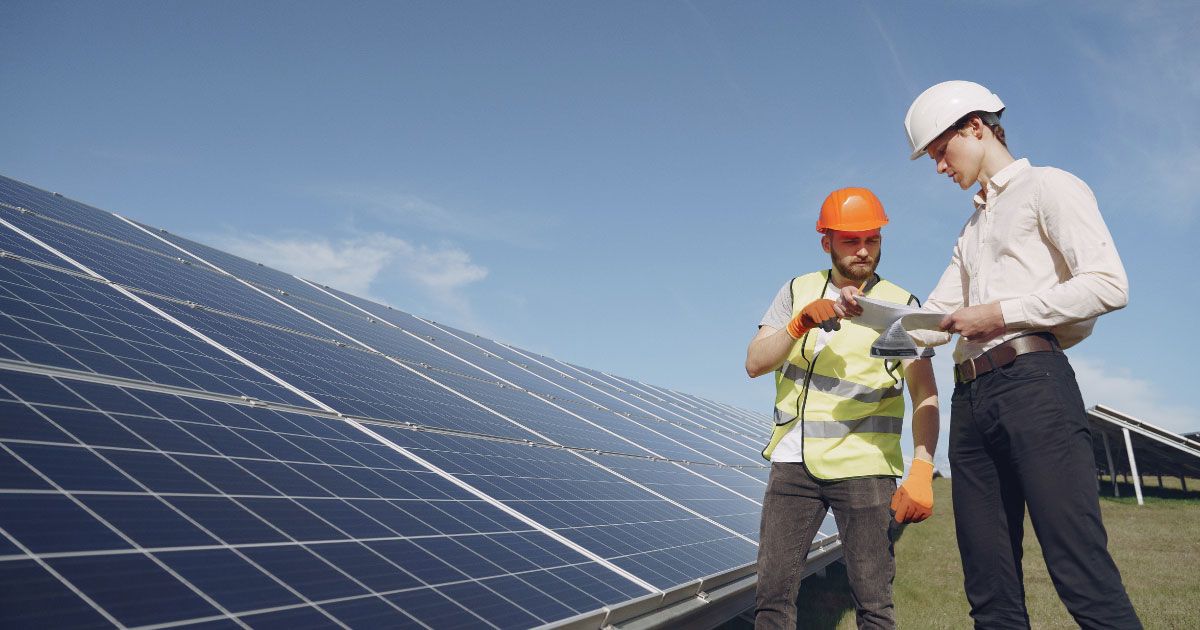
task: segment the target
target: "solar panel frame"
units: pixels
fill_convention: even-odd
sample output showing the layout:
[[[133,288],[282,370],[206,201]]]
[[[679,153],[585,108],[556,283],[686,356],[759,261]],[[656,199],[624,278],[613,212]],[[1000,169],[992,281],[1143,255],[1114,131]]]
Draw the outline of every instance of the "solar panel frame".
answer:
[[[695,400],[689,400],[677,392],[665,388],[626,379],[620,380],[635,384],[643,390],[660,396],[674,407],[683,411],[697,422],[709,426],[716,425],[724,430],[729,431],[735,435],[750,439],[754,436],[749,435],[749,429],[710,412],[703,401]],[[760,426],[756,421],[751,427]]]
[[[525,366],[517,365],[466,340],[462,334],[446,327],[406,315],[378,310],[379,306],[367,304],[378,309],[367,312],[397,326],[396,320],[401,317],[407,327],[416,322],[426,326],[426,331],[436,332],[437,336],[427,335],[431,343],[473,365],[482,357],[491,361],[478,368],[503,382],[537,394],[557,407],[571,407],[567,411],[616,435],[617,440],[626,440],[653,454],[688,461],[713,461],[714,453],[697,450],[686,441],[701,437],[694,434],[687,434],[682,440],[663,433],[660,419],[649,416],[634,418],[624,414],[616,413],[594,400],[579,396],[563,386],[536,374]],[[715,456],[724,460],[730,456],[728,452],[716,451]],[[363,300],[353,300],[355,308],[365,308]],[[338,295],[337,297],[349,300],[352,296]]]
[[[464,345],[469,345],[483,353],[494,354],[533,379],[524,379],[535,384],[529,387],[552,388],[560,397],[565,393],[568,400],[577,400],[581,404],[606,410],[661,437],[653,440],[653,444],[673,443],[700,454],[702,458],[688,457],[688,461],[702,462],[707,459],[729,465],[762,465],[761,459],[752,457],[740,443],[729,444],[727,440],[696,429],[708,429],[691,423],[672,422],[671,418],[653,414],[596,388],[590,388],[573,378],[555,378],[549,368],[511,348],[493,342],[486,351],[483,346],[484,340],[473,341],[467,339],[466,333],[438,324],[433,325]],[[444,343],[445,334],[435,343]],[[644,446],[650,442],[641,442]]]
[[[553,359],[548,360],[571,373],[578,374],[596,384],[601,384],[619,392],[623,395],[638,400],[678,419],[682,422],[698,426],[707,426],[705,420],[695,414],[693,410],[681,405],[659,393],[634,380],[598,371]],[[749,441],[756,444],[761,448],[761,444],[751,431],[740,430],[736,425],[723,424],[721,428],[724,434],[741,442]]]
[[[751,442],[738,434],[731,432],[720,433],[683,415],[676,409],[657,404],[654,400],[633,396],[607,383],[591,379],[588,374],[570,370],[570,365],[523,351],[512,346],[503,346],[516,355],[526,359],[530,370],[547,370],[551,374],[560,374],[556,382],[573,391],[589,390],[602,395],[605,404],[612,400],[620,401],[626,408],[635,410],[638,418],[648,418],[665,423],[661,430],[678,436],[679,440],[700,440],[691,442],[695,448],[703,448],[705,453],[720,460],[724,463],[741,467],[767,467],[761,456],[761,444]]]

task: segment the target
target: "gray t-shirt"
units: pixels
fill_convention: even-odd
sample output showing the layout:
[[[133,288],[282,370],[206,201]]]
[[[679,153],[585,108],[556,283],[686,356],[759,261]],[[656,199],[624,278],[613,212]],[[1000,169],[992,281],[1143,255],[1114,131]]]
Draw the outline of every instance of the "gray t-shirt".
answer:
[[[792,282],[788,281],[779,290],[761,320],[759,326],[769,326],[777,330],[784,329],[793,317],[793,303],[791,289]],[[826,295],[828,298],[829,292],[827,287]]]

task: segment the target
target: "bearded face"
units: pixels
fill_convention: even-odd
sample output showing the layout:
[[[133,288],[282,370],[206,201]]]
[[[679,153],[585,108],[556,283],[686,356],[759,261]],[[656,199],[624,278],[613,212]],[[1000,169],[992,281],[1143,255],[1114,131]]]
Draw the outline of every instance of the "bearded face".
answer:
[[[830,253],[833,270],[844,279],[854,283],[861,283],[873,276],[881,258],[881,235],[879,229],[860,232],[830,231],[822,239],[823,248]]]

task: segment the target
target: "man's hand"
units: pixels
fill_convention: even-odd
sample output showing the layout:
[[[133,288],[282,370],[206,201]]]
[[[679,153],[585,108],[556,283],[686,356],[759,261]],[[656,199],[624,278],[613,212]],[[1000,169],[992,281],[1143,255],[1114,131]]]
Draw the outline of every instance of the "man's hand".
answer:
[[[961,335],[964,340],[972,342],[982,343],[1001,335],[1006,332],[1006,328],[999,302],[962,308],[948,315],[941,321],[940,326],[942,330]]]
[[[809,330],[818,326],[827,332],[836,330],[840,330],[840,317],[835,308],[835,303],[828,299],[818,299],[808,304],[789,322],[787,329],[790,336],[794,339],[800,339]]]
[[[896,491],[891,502],[891,508],[895,513],[895,519],[897,523],[911,523],[920,522],[932,515],[934,502],[932,488],[933,463],[922,459],[913,458],[908,478]]]
[[[851,285],[841,288],[839,298],[835,304],[835,308],[840,316],[844,318],[851,318],[862,314],[863,310],[857,302],[855,298],[864,294],[859,287]]]

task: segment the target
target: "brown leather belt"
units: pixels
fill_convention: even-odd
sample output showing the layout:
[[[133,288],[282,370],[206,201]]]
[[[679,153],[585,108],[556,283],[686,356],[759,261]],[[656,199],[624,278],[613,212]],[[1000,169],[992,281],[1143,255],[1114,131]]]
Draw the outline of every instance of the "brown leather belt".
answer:
[[[1052,333],[1034,333],[1012,339],[990,349],[978,357],[961,362],[955,366],[955,379],[957,383],[963,383],[971,381],[997,368],[1009,365],[1020,355],[1035,352],[1061,352],[1060,346]]]

